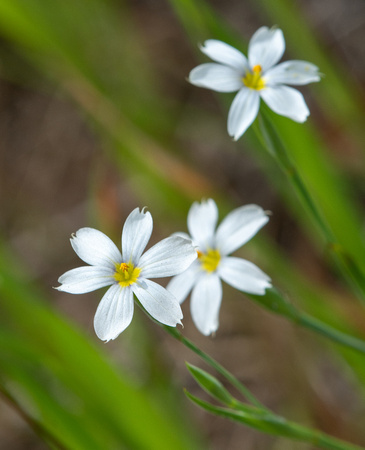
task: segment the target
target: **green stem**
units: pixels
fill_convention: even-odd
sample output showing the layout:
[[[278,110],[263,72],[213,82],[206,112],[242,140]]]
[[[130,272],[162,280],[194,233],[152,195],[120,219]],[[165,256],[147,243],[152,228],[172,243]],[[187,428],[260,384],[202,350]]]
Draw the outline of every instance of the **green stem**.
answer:
[[[298,318],[296,323],[300,325],[325,336],[333,341],[341,344],[365,354],[365,342],[357,338],[342,332],[330,326],[311,316],[302,312]]]
[[[189,399],[206,411],[211,413],[237,422],[264,433],[275,436],[279,436],[298,441],[307,442],[318,448],[333,450],[364,450],[364,448],[338,439],[328,435],[320,431],[303,426],[294,422],[289,421],[282,417],[273,413],[256,413],[251,405],[237,404],[233,408],[227,408],[214,405],[194,396],[185,390],[185,392]]]
[[[258,124],[253,127],[259,140],[277,162],[281,169],[286,175],[293,186],[297,194],[321,231],[326,241],[330,253],[334,261],[353,290],[362,302],[365,303],[365,276],[351,256],[346,253],[341,244],[337,242],[336,238],[314,201],[289,155],[275,128],[268,117],[264,110],[258,116]]]
[[[365,354],[365,341],[345,333],[299,310],[292,304],[276,289],[272,288],[267,290],[264,296],[245,294],[265,308],[274,313],[285,317],[294,323],[309,329],[324,336],[333,341],[341,344],[347,347]]]
[[[321,432],[317,430],[308,428],[294,422],[288,421],[286,419],[276,415],[268,416],[268,424],[272,425],[273,432],[267,431],[271,434],[278,435],[303,442],[307,442],[317,447],[320,447],[324,449],[335,450],[364,450],[364,448],[338,439]]]
[[[303,442],[307,442],[317,447],[333,450],[360,450],[365,448],[338,439],[314,429],[308,428],[294,422],[288,421],[286,419],[276,415],[272,415],[269,419],[269,423],[275,426],[275,431],[283,436]]]
[[[175,328],[164,325],[162,325],[165,330],[172,336],[179,341],[184,345],[195,353],[203,360],[229,381],[244,397],[254,405],[262,409],[269,411],[264,405],[260,403],[252,393],[232,374],[219,363],[210,356],[196,346],[193,342],[186,338]]]

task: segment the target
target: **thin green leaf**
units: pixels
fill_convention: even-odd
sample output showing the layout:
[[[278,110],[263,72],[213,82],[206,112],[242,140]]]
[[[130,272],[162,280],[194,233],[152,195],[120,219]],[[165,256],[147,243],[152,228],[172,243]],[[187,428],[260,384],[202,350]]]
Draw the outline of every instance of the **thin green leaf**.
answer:
[[[194,396],[186,390],[184,392],[190,400],[208,412],[233,420],[265,433],[277,436],[281,436],[310,443],[322,448],[334,450],[359,450],[362,448],[333,438],[318,431],[307,428],[289,421],[273,414],[269,414],[265,417],[248,412],[239,411],[235,411],[227,408],[217,407]]]
[[[224,387],[220,381],[210,374],[202,369],[199,368],[186,362],[186,366],[193,377],[202,388],[214,398],[228,406],[233,407],[235,400],[231,395]]]

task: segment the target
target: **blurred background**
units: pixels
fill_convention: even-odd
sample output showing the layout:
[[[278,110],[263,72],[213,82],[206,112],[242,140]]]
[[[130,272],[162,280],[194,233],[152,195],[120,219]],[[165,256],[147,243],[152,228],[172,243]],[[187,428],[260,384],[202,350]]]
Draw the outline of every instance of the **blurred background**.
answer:
[[[338,327],[365,338],[365,312],[329,260],[323,240],[272,159],[249,130],[237,144],[231,141],[226,132],[226,120],[231,94],[218,94],[192,86],[185,81],[191,69],[206,60],[197,47],[207,38],[219,38],[246,52],[249,38],[261,25],[282,27],[287,45],[284,59],[308,60],[319,66],[324,75],[322,82],[301,88],[312,114],[303,126],[284,118],[273,118],[323,214],[356,251],[356,236],[363,240],[365,193],[364,175],[365,3],[361,0],[271,1],[95,0],[4,0],[0,5],[0,399],[0,449],[88,448],[127,449],[309,449],[308,445],[268,436],[203,412],[185,398],[182,388],[205,398],[185,368],[185,361],[207,369],[196,356],[170,337],[137,309],[131,326],[115,341],[104,344],[94,334],[93,317],[103,291],[76,296],[52,290],[61,274],[82,264],[69,245],[69,235],[84,226],[99,228],[119,245],[123,222],[133,208],[147,206],[155,221],[150,245],[176,231],[186,231],[186,216],[191,203],[212,196],[220,208],[220,220],[231,208],[254,202],[272,212],[269,224],[238,253],[261,267],[296,305]],[[183,305],[185,334],[237,376],[266,405],[279,414],[360,445],[365,445],[364,417],[365,358],[326,342],[264,311],[234,290],[225,285],[219,331],[210,338],[199,335],[191,321],[188,300]]]

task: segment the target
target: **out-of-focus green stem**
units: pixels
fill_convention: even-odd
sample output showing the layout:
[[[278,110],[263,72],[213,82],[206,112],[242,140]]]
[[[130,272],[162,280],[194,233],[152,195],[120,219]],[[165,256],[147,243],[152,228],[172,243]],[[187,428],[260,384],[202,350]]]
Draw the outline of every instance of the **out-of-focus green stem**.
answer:
[[[364,353],[365,353],[365,342],[357,338],[342,332],[334,328],[311,316],[304,313],[301,313],[298,317],[296,323],[300,325],[318,333],[336,342],[358,351]]]
[[[266,407],[260,403],[252,393],[232,374],[219,363],[215,360],[209,355],[196,346],[193,342],[186,338],[175,328],[164,325],[163,324],[163,328],[171,335],[180,342],[199,356],[203,360],[224,377],[249,401],[254,405],[264,410],[268,411]]]
[[[351,257],[337,240],[329,226],[322,215],[289,155],[281,139],[266,113],[263,109],[258,116],[258,125],[253,126],[256,134],[260,141],[277,162],[281,169],[286,175],[289,181],[294,188],[298,196],[309,213],[321,231],[326,241],[329,252],[340,271],[360,300],[365,303],[365,277],[362,271],[352,257]]]
[[[365,341],[345,333],[299,310],[291,303],[276,289],[272,288],[267,290],[264,296],[245,294],[262,306],[274,313],[285,317],[294,323],[309,329],[333,341],[341,344],[347,347],[365,354]]]

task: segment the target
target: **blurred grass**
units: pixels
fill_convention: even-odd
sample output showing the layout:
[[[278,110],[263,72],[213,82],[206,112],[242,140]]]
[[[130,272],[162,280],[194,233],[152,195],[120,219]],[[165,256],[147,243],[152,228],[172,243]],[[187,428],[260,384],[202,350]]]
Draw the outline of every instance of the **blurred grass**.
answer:
[[[227,192],[218,192],[213,180],[206,179],[179,155],[180,148],[172,138],[178,114],[174,99],[168,99],[156,89],[154,71],[128,8],[124,2],[93,0],[64,1],[54,0],[51,6],[46,0],[8,0],[0,3],[0,31],[19,53],[54,83],[62,88],[81,108],[101,135],[109,156],[128,180],[131,189],[143,204],[159,205],[158,217],[172,222],[178,218],[184,221],[191,201],[208,196],[218,198],[223,210],[231,209],[232,203]],[[10,265],[8,251],[1,247],[0,252],[2,309],[0,340],[1,384],[24,411],[44,429],[70,448],[112,448],[124,442],[126,448],[197,448],[196,444],[168,413],[156,412],[155,400],[145,399],[151,395],[135,388],[126,377],[116,372],[82,336],[38,299],[39,295],[23,282],[24,272],[16,269],[17,263]],[[287,119],[272,115],[273,120],[281,133],[312,194],[337,238],[363,268],[364,242],[358,201],[337,165],[330,159],[331,151],[311,122],[299,126]],[[320,106],[332,121],[355,132],[358,139],[365,134],[360,125],[361,108],[351,83],[341,83],[342,74],[316,42],[293,2],[280,1],[276,5],[260,0],[260,9],[284,31],[289,49],[294,59],[307,59],[319,65],[326,77],[319,85],[308,88],[320,98]],[[334,300],[333,292],[299,274],[272,243],[257,241],[254,247],[262,266],[303,308],[342,330],[359,335],[365,334]],[[221,39],[243,50],[241,38],[218,15],[206,1],[170,0],[170,4],[185,27],[193,47],[208,38]],[[249,131],[242,141],[253,143],[259,153],[257,157],[265,160],[268,175],[281,193],[299,224],[315,243],[321,242],[319,254],[323,251],[323,243],[313,223],[309,220],[266,154]],[[331,352],[340,352],[360,381],[365,385],[365,365],[362,357],[332,345]],[[300,32],[301,39],[294,39],[294,32]]]
[[[2,244],[0,256],[0,271],[1,275],[0,292],[2,314],[0,318],[1,329],[0,338],[0,382],[3,389],[11,395],[30,417],[41,423],[43,428],[66,448],[79,449],[99,449],[110,448],[147,449],[196,448],[197,442],[174,421],[174,416],[148,392],[138,387],[125,375],[111,366],[102,355],[83,335],[47,306],[39,292],[24,280],[25,272],[19,264],[14,264],[13,259]]]

